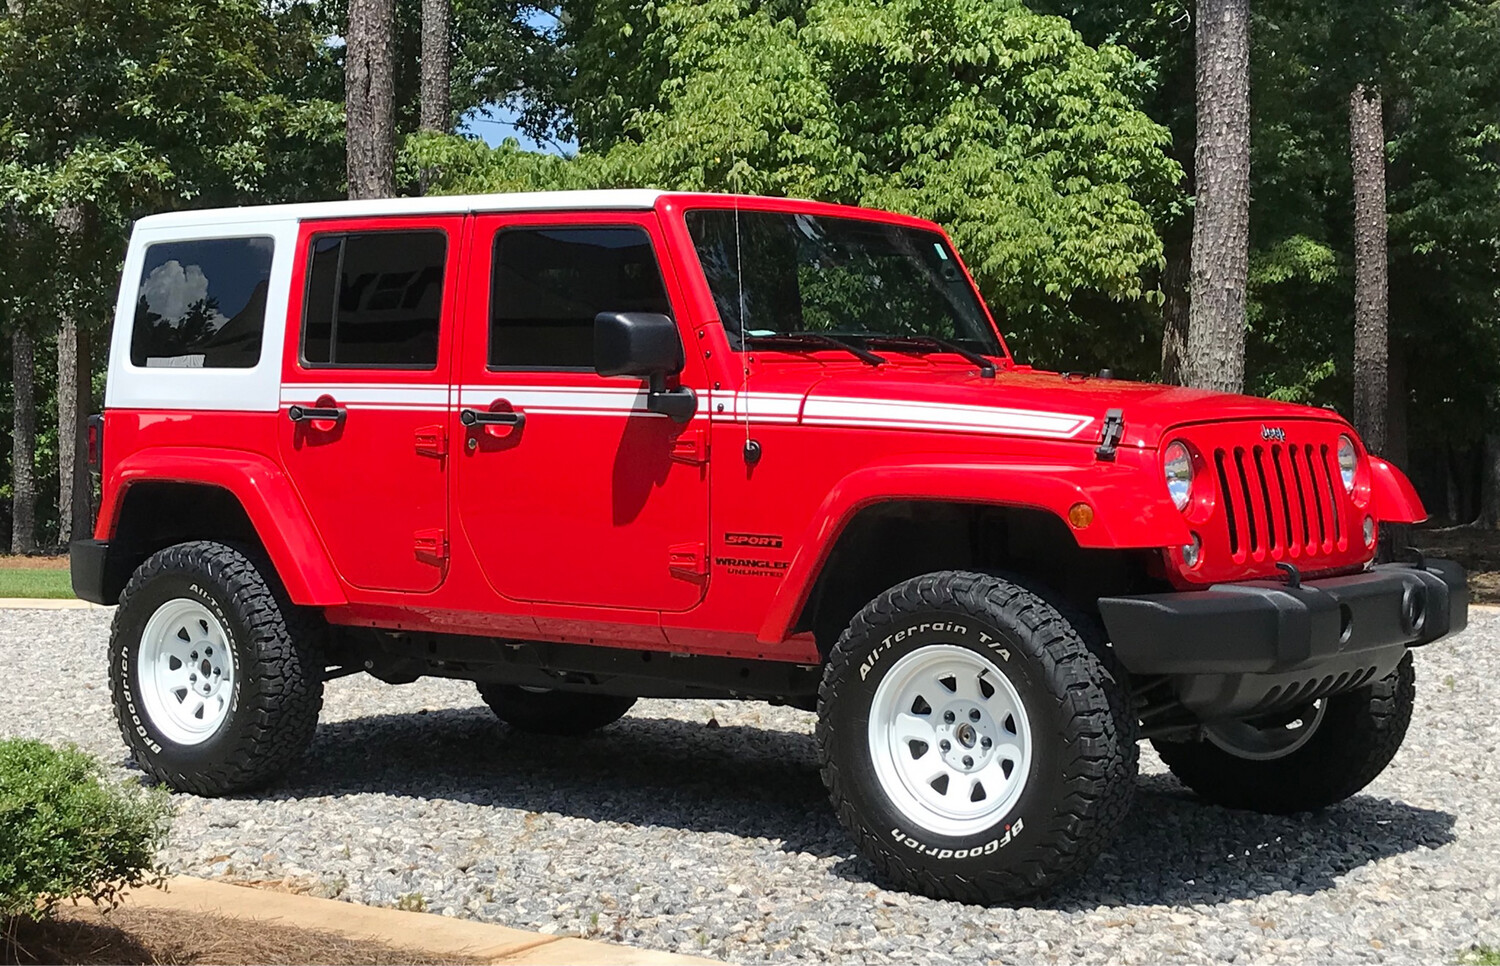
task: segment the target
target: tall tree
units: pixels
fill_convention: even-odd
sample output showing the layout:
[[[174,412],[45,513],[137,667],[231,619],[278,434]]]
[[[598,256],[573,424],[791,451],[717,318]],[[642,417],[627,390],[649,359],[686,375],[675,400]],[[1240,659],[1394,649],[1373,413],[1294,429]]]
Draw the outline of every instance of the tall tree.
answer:
[[[35,457],[36,417],[34,339],[18,319],[11,336],[13,421],[12,442],[12,520],[11,553],[18,554],[34,552],[37,546],[35,531],[36,501]]]
[[[452,128],[451,103],[451,63],[452,57],[450,33],[451,0],[422,0],[421,49],[420,129],[445,133]]]
[[[1369,450],[1384,454],[1388,441],[1388,260],[1383,107],[1380,92],[1359,83],[1351,93],[1349,114],[1354,206],[1355,313],[1353,367],[1354,392],[1353,411],[1354,423]]]
[[[1190,316],[1182,376],[1186,385],[1235,392],[1243,391],[1245,366],[1246,303],[1249,263],[1250,154],[1249,95],[1249,0],[1199,0],[1196,25],[1197,131],[1195,158],[1196,201],[1193,226]]]
[[[58,481],[58,545],[65,547],[75,536],[86,533],[92,522],[91,498],[92,492],[87,463],[86,423],[91,405],[91,360],[89,348],[89,325],[78,317],[83,302],[73,284],[57,302],[59,326],[56,338],[57,370],[56,394]],[[71,252],[77,250],[87,226],[83,205],[69,204],[59,208],[54,219],[62,246]]]
[[[349,198],[387,198],[395,193],[394,76],[394,0],[349,0],[345,58],[347,177]]]

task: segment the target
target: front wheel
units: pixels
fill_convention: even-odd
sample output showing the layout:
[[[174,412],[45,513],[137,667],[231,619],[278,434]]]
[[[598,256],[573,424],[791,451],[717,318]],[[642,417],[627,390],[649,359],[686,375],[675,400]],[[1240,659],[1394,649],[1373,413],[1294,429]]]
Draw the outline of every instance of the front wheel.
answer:
[[[964,572],[942,572],[908,580],[866,605],[832,650],[821,687],[817,733],[822,775],[840,820],[878,870],[902,887],[940,898],[989,903],[1042,892],[1086,868],[1113,837],[1129,806],[1136,773],[1136,725],[1123,681],[1106,650],[1090,647],[1072,624],[1036,593],[999,578]]]
[[[124,738],[140,768],[176,789],[206,795],[227,794],[259,786],[287,772],[313,737],[321,705],[323,671],[319,627],[286,600],[271,576],[239,550],[214,542],[198,541],[171,546],[153,555],[136,570],[123,593],[112,625],[109,676],[116,716]]]
[[[1340,802],[1364,788],[1390,764],[1404,739],[1413,711],[1415,690],[1412,660],[1409,652],[1390,674],[1362,688],[1322,699],[1293,712],[1268,718],[1205,725],[1205,740],[1193,743],[1152,741],[1171,773],[1205,800],[1227,807],[1277,814],[1315,810]]]

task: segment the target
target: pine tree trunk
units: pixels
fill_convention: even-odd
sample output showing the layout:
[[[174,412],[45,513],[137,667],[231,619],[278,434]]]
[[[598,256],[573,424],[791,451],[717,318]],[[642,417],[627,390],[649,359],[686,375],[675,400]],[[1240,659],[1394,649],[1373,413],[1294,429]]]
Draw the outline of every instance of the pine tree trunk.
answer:
[[[1249,0],[1199,0],[1196,29],[1197,127],[1194,172],[1196,185],[1191,268],[1191,302],[1183,379],[1185,385],[1235,392],[1242,391],[1244,383],[1245,307],[1248,272],[1250,147],[1249,126]]]
[[[423,0],[422,9],[421,54],[420,126],[424,131],[449,132],[452,126],[450,99],[451,95],[450,0]]]
[[[90,494],[87,460],[86,423],[90,408],[90,367],[87,348],[87,333],[80,328],[74,303],[65,295],[59,311],[60,323],[56,342],[57,356],[57,430],[59,545],[65,549],[79,530],[87,530],[91,525]],[[75,246],[85,230],[86,213],[80,205],[65,205],[57,213],[54,220],[67,248]]]
[[[1500,529],[1500,433],[1487,433],[1484,438],[1483,469],[1480,510],[1475,525],[1491,529]]]
[[[1378,92],[1357,84],[1350,97],[1350,127],[1354,204],[1355,289],[1354,378],[1353,422],[1369,450],[1383,455],[1387,446],[1388,404],[1388,315],[1387,232],[1384,143],[1381,96]]]
[[[1187,336],[1190,323],[1190,301],[1188,288],[1191,270],[1191,243],[1185,238],[1175,244],[1168,242],[1162,284],[1164,297],[1161,369],[1161,382],[1180,386],[1183,381]]]
[[[36,492],[34,466],[36,417],[35,404],[34,347],[31,335],[19,327],[12,336],[13,397],[12,493],[13,501],[13,522],[11,552],[17,554],[33,552],[36,548],[35,531]]]
[[[394,0],[350,0],[345,52],[347,176],[349,198],[354,199],[389,197],[394,195]]]

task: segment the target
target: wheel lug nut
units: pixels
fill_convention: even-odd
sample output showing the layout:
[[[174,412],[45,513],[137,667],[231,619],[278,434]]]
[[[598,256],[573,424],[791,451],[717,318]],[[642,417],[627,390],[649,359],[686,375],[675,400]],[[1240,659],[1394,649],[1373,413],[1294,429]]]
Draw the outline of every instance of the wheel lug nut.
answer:
[[[978,709],[972,709],[969,714],[970,720],[976,722],[980,720],[981,714]]]
[[[963,759],[963,763],[966,768],[973,766],[973,757],[966,755]]]
[[[991,747],[992,743],[992,739],[988,737],[981,738],[981,743],[982,747],[987,748]]]
[[[944,752],[948,752],[951,748],[951,742],[945,739],[940,742],[940,749]]]
[[[944,719],[946,723],[953,723],[955,720],[955,716],[954,712],[950,711],[946,711],[944,714]]]
[[[197,674],[190,674],[190,681],[192,682],[196,682],[197,678]]]
[[[211,647],[205,647],[205,656],[211,656],[213,652]]]
[[[194,651],[193,651],[190,656],[195,661],[198,657],[198,652]]]

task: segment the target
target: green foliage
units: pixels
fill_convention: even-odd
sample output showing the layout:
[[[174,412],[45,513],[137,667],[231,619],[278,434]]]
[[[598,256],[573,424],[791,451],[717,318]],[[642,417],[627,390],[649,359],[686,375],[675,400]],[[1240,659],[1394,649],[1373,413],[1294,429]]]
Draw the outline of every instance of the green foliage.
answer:
[[[1134,326],[1137,341],[1146,340],[1147,316],[1120,306],[1158,298],[1147,279],[1161,264],[1162,247],[1153,223],[1173,211],[1181,170],[1163,153],[1168,133],[1138,110],[1142,66],[1119,46],[1088,47],[1062,19],[1036,15],[1018,3],[984,0],[814,0],[801,7],[735,0],[597,0],[574,38],[577,73],[569,104],[584,151],[572,162],[536,159],[508,145],[491,152],[476,144],[422,138],[407,146],[406,164],[438,167],[440,190],[629,185],[808,197],[896,210],[933,219],[949,228],[991,304],[1007,313],[1006,331],[1022,353],[1051,363],[1095,362],[1095,347],[1122,340],[1109,326]],[[1085,315],[1077,308],[1094,303],[1114,304],[1112,312]]]
[[[1462,966],[1500,966],[1500,949],[1488,946],[1476,944],[1459,952],[1455,961]]]
[[[95,760],[77,749],[55,749],[36,741],[0,740],[0,918],[16,916],[42,918],[60,901],[83,898],[113,906],[123,889],[141,885],[156,875],[155,854],[166,833],[169,811],[164,794],[107,782]]]

